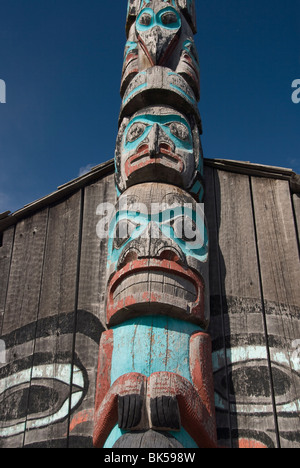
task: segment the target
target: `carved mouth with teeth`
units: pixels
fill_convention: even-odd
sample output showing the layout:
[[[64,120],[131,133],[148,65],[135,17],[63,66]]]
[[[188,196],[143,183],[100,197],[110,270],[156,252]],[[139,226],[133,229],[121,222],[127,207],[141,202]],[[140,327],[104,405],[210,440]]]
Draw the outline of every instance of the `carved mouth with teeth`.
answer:
[[[164,169],[172,170],[178,174],[182,174],[184,172],[185,166],[183,159],[178,155],[174,153],[169,145],[165,143],[159,145],[159,150],[155,154],[151,154],[148,145],[142,145],[135,154],[129,157],[125,164],[125,174],[130,179],[134,174],[135,178],[138,171],[142,171],[139,177],[140,177],[144,180],[146,170],[152,175],[153,170],[157,170],[159,167],[160,175],[164,181]],[[169,176],[169,172],[166,172],[166,176]]]
[[[155,314],[165,314],[205,326],[204,309],[204,282],[200,275],[174,261],[162,259],[143,259],[131,261],[113,275],[108,285],[107,316],[107,323],[112,326],[136,316]]]

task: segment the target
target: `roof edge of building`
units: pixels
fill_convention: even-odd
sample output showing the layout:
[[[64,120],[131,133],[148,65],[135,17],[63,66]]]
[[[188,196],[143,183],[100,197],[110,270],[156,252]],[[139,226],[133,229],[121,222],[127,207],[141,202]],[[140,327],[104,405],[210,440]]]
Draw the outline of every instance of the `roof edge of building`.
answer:
[[[13,213],[9,211],[0,214],[0,233],[6,229],[20,220],[45,207],[58,202],[69,195],[91,183],[100,179],[105,176],[114,172],[114,159],[96,166],[87,173],[58,187],[57,190],[27,205]],[[204,165],[219,170],[233,172],[258,177],[272,178],[289,181],[292,193],[300,193],[300,175],[296,174],[292,169],[258,164],[249,162],[224,159],[204,159]]]

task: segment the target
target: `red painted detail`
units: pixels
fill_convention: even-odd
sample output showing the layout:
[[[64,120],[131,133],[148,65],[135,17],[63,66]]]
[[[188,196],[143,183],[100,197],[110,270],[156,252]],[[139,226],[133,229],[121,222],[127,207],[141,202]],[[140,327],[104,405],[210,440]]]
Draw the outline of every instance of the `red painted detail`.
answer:
[[[154,293],[151,293],[150,300],[150,302],[160,302],[161,300],[161,296],[158,295]]]
[[[142,293],[142,298],[143,302],[160,302],[161,298],[161,296],[151,292],[150,294],[148,291],[146,291]]]
[[[138,40],[141,47],[141,48],[148,59],[152,67],[156,65],[163,66],[164,66],[169,58],[172,54],[176,47],[179,41],[180,31],[178,31],[170,43],[167,49],[164,53],[160,58],[157,64],[155,58],[151,56],[146,45],[140,35],[138,33]]]
[[[128,63],[132,61],[132,60],[136,60],[138,56],[138,53],[136,52],[131,52],[127,55],[126,60],[126,64],[130,64]]]
[[[123,70],[124,68],[124,70],[130,67],[128,66],[132,64],[131,63],[135,61],[137,62],[138,58],[138,50],[136,49],[132,51],[127,55],[127,56],[124,62]],[[138,67],[136,64],[136,68],[138,71]]]
[[[107,305],[107,323],[110,324],[112,318],[119,312],[126,308],[130,308],[131,305],[155,302],[159,300],[162,304],[164,300],[164,295],[159,299],[153,294],[149,296],[145,291],[137,292],[137,293],[117,302],[114,301],[113,296],[114,292],[117,287],[124,279],[130,275],[144,271],[157,271],[170,273],[186,279],[194,284],[197,292],[197,298],[195,302],[189,304],[189,311],[181,318],[195,321],[202,325],[205,325],[204,304],[204,283],[202,277],[190,269],[186,269],[174,261],[163,259],[142,259],[132,261],[127,264],[113,276],[108,286]]]
[[[181,261],[178,255],[174,252],[170,250],[164,250],[160,255],[160,259],[162,260],[166,260],[173,261],[177,263],[180,263]]]
[[[182,173],[184,169],[184,163],[181,157],[174,153],[169,146],[165,144],[161,144],[159,148],[158,153],[155,158],[150,157],[150,153],[148,145],[142,145],[135,154],[126,160],[125,167],[125,173],[128,178],[132,173],[133,173],[140,169],[153,164],[159,165],[163,165],[170,168],[174,168],[178,172]]]
[[[146,401],[152,399],[164,396],[169,396],[177,398],[180,414],[181,424],[194,440],[200,448],[217,448],[217,441],[215,415],[209,406],[203,401],[201,396],[189,381],[182,377],[176,374],[168,372],[158,372],[153,374],[148,378],[141,374],[135,373],[126,374],[117,379],[107,393],[100,406],[95,412],[93,441],[96,448],[101,448],[104,444],[113,428],[117,423],[118,419],[118,396],[122,396],[135,394],[139,394],[143,397],[145,405],[149,407]],[[147,421],[144,421],[144,429],[147,429]],[[150,416],[150,426],[151,424],[151,414]]]
[[[94,447],[98,448],[102,448],[110,433],[118,421],[118,396],[123,396],[133,394],[142,394],[146,385],[147,378],[141,374],[135,373],[129,373],[131,374],[126,374],[117,379],[107,393],[100,406],[95,410],[93,441]]]
[[[159,372],[151,375],[148,380],[148,397],[152,398],[160,396],[172,396],[177,398],[180,412],[181,424],[194,440],[197,444],[199,448],[217,448],[217,439],[215,413],[202,401],[201,396],[189,381],[179,375],[167,372]]]
[[[113,330],[110,330],[102,333],[100,342],[98,362],[97,378],[96,385],[95,408],[97,409],[100,405],[108,391],[111,385],[111,367],[113,348]]]
[[[129,62],[126,66],[126,67],[123,72],[122,79],[122,81],[125,81],[129,75],[134,75],[138,74],[139,70],[138,67],[130,68],[131,62]],[[132,61],[133,63],[133,60]]]
[[[184,52],[182,58],[186,65],[188,65],[188,67],[192,69],[192,71],[196,76],[196,80],[195,77],[191,73],[190,75],[195,81],[197,83],[199,79],[199,73],[196,67],[194,66],[192,58],[190,57],[188,53]]]
[[[194,386],[200,396],[201,400],[205,405],[209,413],[215,418],[214,388],[212,358],[212,348],[210,336],[207,333],[199,332],[191,336],[190,343],[190,370]]]
[[[142,297],[144,302],[149,302],[150,300],[150,296],[148,291],[144,291],[146,292],[142,293]]]
[[[178,31],[173,39],[169,45],[168,49],[166,51],[162,57],[160,59],[158,65],[162,66],[166,66],[166,63],[171,55],[172,55],[178,43],[179,43],[180,31]]]
[[[153,60],[147,48],[147,47],[141,37],[138,34],[138,39],[142,50],[148,59],[150,63],[151,67],[152,67],[156,65]]]
[[[242,449],[267,449],[268,447],[264,444],[262,442],[251,439],[247,439],[243,438],[238,440],[238,447]]]
[[[94,409],[87,409],[77,413],[72,419],[69,426],[69,431],[71,432],[78,426],[86,422],[95,420],[94,419]]]

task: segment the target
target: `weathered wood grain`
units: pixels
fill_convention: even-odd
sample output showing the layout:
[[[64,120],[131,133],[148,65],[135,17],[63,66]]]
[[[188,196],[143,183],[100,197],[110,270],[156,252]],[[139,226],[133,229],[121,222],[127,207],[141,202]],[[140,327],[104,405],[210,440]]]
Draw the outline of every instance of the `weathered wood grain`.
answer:
[[[175,449],[183,448],[179,441],[167,433],[159,432],[151,430],[141,432],[127,433],[122,436],[115,444],[113,448],[119,449],[134,448],[144,448],[153,449],[154,446],[156,449],[163,448],[168,449],[177,448]]]
[[[299,255],[298,246],[300,218],[298,195],[293,195],[293,206],[287,181],[251,178],[254,214],[251,205],[251,192],[248,177],[221,171],[206,166],[206,196],[205,209],[210,236],[211,337],[212,335],[216,394],[223,397],[216,400],[220,445],[277,446],[276,431],[272,403],[272,390],[275,394],[275,418],[278,422],[281,447],[298,446],[299,408],[299,371],[297,367],[299,352]],[[9,340],[8,367],[0,368],[2,380],[6,371],[11,376],[21,369],[29,371],[29,378],[22,387],[22,404],[18,392],[5,401],[16,403],[3,410],[0,403],[0,431],[17,415],[10,427],[14,428],[18,422],[25,425],[26,415],[28,430],[34,414],[38,372],[46,362],[53,378],[63,363],[67,372],[74,367],[72,390],[67,389],[67,395],[80,394],[79,381],[83,374],[85,399],[70,416],[70,428],[67,420],[44,429],[38,437],[36,431],[26,431],[25,446],[45,445],[45,439],[49,439],[48,446],[66,445],[69,430],[69,446],[89,445],[91,437],[98,348],[97,341],[103,329],[99,320],[104,324],[104,309],[106,266],[106,241],[102,241],[94,234],[100,217],[95,214],[98,204],[103,201],[115,202],[114,180],[111,175],[85,188],[83,223],[80,227],[80,197],[78,193],[57,205],[46,209],[19,222],[13,235],[14,227],[4,232],[3,244],[0,250],[0,302],[3,306],[1,332]],[[19,447],[23,446],[24,430],[12,437],[1,439],[1,447]],[[55,395],[64,394],[61,387],[52,378],[52,384],[45,386],[50,403],[55,408]],[[77,310],[75,310],[79,235],[82,226],[82,242]],[[78,325],[73,358],[70,359],[75,321]],[[264,311],[266,320],[267,343],[264,328]],[[268,364],[269,358],[272,372],[270,380]],[[44,410],[48,398],[44,398],[42,405]],[[256,258],[256,236],[259,254]],[[260,273],[263,301],[261,302]]]
[[[2,244],[0,248],[0,334],[2,329],[2,321],[4,316],[4,312],[6,300],[7,289],[8,285],[10,268],[14,236],[14,232],[15,230],[13,226],[5,231],[2,235]]]
[[[295,225],[298,236],[298,244],[300,240],[300,194],[294,194],[293,197],[293,203],[295,215]]]
[[[5,334],[36,319],[38,312],[41,279],[48,214],[48,210],[46,209],[29,218],[25,219],[16,226],[16,230],[8,289],[2,333]]]
[[[298,244],[294,221],[289,184],[285,181],[275,180],[262,180],[258,178],[252,178],[253,197],[258,247],[268,338],[270,349],[273,382],[281,446],[285,448],[300,446],[299,427],[299,396],[300,392],[299,377],[299,351],[300,323],[299,319],[300,303],[300,290],[299,286],[300,270]]]
[[[79,242],[79,228],[81,204],[81,193],[80,191],[63,202],[49,209],[49,218],[43,271],[42,284],[39,313],[39,318],[62,314],[73,311],[75,306],[77,266]]]
[[[80,358],[82,364],[85,369],[88,388],[84,400],[76,412],[71,417],[69,431],[69,447],[75,447],[85,445],[92,446],[93,423],[98,357],[98,347],[101,334],[104,330],[105,318],[106,269],[107,257],[107,245],[108,237],[101,239],[97,236],[97,224],[103,217],[97,213],[97,207],[102,203],[106,202],[114,206],[116,199],[116,193],[113,175],[109,175],[86,187],[84,193],[84,204],[82,224],[82,235],[78,292],[76,341],[74,351]],[[88,332],[84,334],[80,332],[80,322],[85,317],[91,317],[87,326]],[[72,387],[75,388],[75,380]]]
[[[114,181],[114,175],[110,175],[85,188],[83,221],[82,234],[82,244],[80,268],[79,297],[78,295],[78,308],[90,312],[100,319],[105,326],[105,312],[104,307],[106,288],[107,252],[108,232],[106,237],[100,238],[97,234],[97,225],[107,214],[105,206],[97,212],[98,206],[104,203],[110,204],[114,208],[116,201],[116,193]]]
[[[6,352],[6,366],[0,370],[5,387],[5,391],[1,393],[1,413],[0,432],[2,436],[1,443],[2,447],[22,447],[24,435],[29,390],[32,365],[32,357],[34,349],[34,342],[31,331],[34,331],[35,326],[31,327],[37,320],[40,295],[41,281],[45,244],[48,216],[48,208],[31,217],[23,220],[16,227],[4,315],[2,326],[2,336],[10,336],[9,347]],[[7,438],[7,434],[12,436]]]
[[[216,403],[217,414],[230,410],[230,428],[218,424],[219,434],[224,434],[220,441],[226,445],[230,443],[233,447],[240,446],[248,440],[256,444],[261,443],[265,433],[269,435],[268,447],[276,443],[274,418],[272,412],[272,390],[268,372],[267,348],[264,342],[264,327],[255,236],[255,232],[252,213],[250,184],[248,176],[219,171],[215,173],[216,225],[213,229],[218,235],[218,242],[213,249],[219,247],[218,258],[218,271],[212,269],[210,287],[213,295],[216,286],[219,282],[220,293],[216,296],[212,296],[213,309],[211,323],[212,331],[215,321],[221,320],[224,338],[213,336],[213,358],[217,396]],[[264,378],[264,393],[256,392],[257,380],[262,374]],[[268,407],[268,414],[263,414],[262,407]],[[224,380],[224,371],[227,376]],[[259,357],[256,350],[260,351]],[[243,385],[246,379],[247,385]]]
[[[225,315],[223,309],[223,298],[221,276],[221,269],[223,258],[219,249],[218,240],[218,234],[220,222],[219,217],[219,209],[217,210],[217,203],[215,191],[215,171],[212,167],[205,166],[205,174],[204,172],[206,194],[204,199],[205,213],[208,228],[209,238],[209,275],[210,297],[210,325],[208,330],[212,340],[213,347],[213,351],[217,351],[222,354],[225,364],[218,372],[218,376],[222,375],[221,379],[215,379],[214,385],[215,391],[219,393],[224,390],[220,382],[225,382],[225,388],[229,388],[225,357],[226,349],[226,342],[224,328]],[[221,410],[216,406],[216,417],[219,443],[227,447],[231,446],[231,440],[230,431],[225,438],[223,428],[230,428],[231,423],[228,403],[226,403],[226,408]],[[220,200],[217,202],[219,207]]]
[[[53,335],[43,339],[36,339],[35,343],[33,361],[33,372],[28,399],[28,408],[35,407],[36,415],[27,414],[26,430],[24,445],[35,443],[45,444],[49,447],[57,445],[59,440],[64,440],[59,446],[67,446],[68,414],[69,413],[71,381],[73,369],[73,354],[72,349],[75,330],[75,316],[77,273],[81,204],[81,191],[75,194],[61,203],[50,208],[44,257],[38,320],[37,324],[39,337],[45,335],[42,328],[47,322],[42,319],[53,317]],[[44,391],[49,394],[48,403],[45,407],[45,401],[36,398],[38,394],[37,387],[45,385]],[[73,322],[69,323],[69,333],[62,333],[67,313],[72,314]],[[46,377],[40,370],[41,377],[35,375],[35,369],[41,369],[42,364],[46,369],[47,380],[44,384]],[[60,410],[61,416],[55,416]]]

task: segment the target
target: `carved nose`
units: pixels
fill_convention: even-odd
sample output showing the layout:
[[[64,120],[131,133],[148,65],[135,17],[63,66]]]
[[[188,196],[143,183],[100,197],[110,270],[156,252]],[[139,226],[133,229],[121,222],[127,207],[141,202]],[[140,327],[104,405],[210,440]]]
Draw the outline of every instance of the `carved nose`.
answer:
[[[176,243],[176,242],[169,238],[165,237],[161,231],[156,223],[151,222],[146,229],[143,234],[141,241],[138,257],[140,259],[144,258],[155,259],[174,261],[183,265],[186,264],[186,260],[185,256],[181,250]]]
[[[151,32],[147,32],[147,34],[143,37],[141,37],[142,40],[146,49],[145,53],[146,52],[153,66],[158,65],[162,54],[164,49],[162,41],[162,32],[160,28],[161,27],[156,26],[151,29]]]
[[[174,152],[175,150],[175,145],[163,130],[158,124],[154,124],[148,136],[149,141],[148,143],[150,158],[154,158],[160,155],[161,150],[160,152],[161,145],[168,146],[169,149]]]
[[[156,26],[146,33],[140,33],[138,37],[141,44],[142,48],[153,66],[158,65],[163,65],[166,59],[168,54],[166,54],[170,46],[173,42],[176,36],[174,32],[170,32],[162,31],[161,26]]]
[[[176,242],[171,239],[164,236],[155,222],[150,222],[145,230],[140,237],[131,242],[130,244],[118,261],[117,270],[119,270],[124,267],[129,263],[136,260],[151,259],[166,260],[175,262],[185,267],[187,266],[187,262],[186,257]]]
[[[158,124],[154,124],[150,132],[148,137],[149,139],[149,150],[150,158],[154,158],[159,155],[159,126]]]

